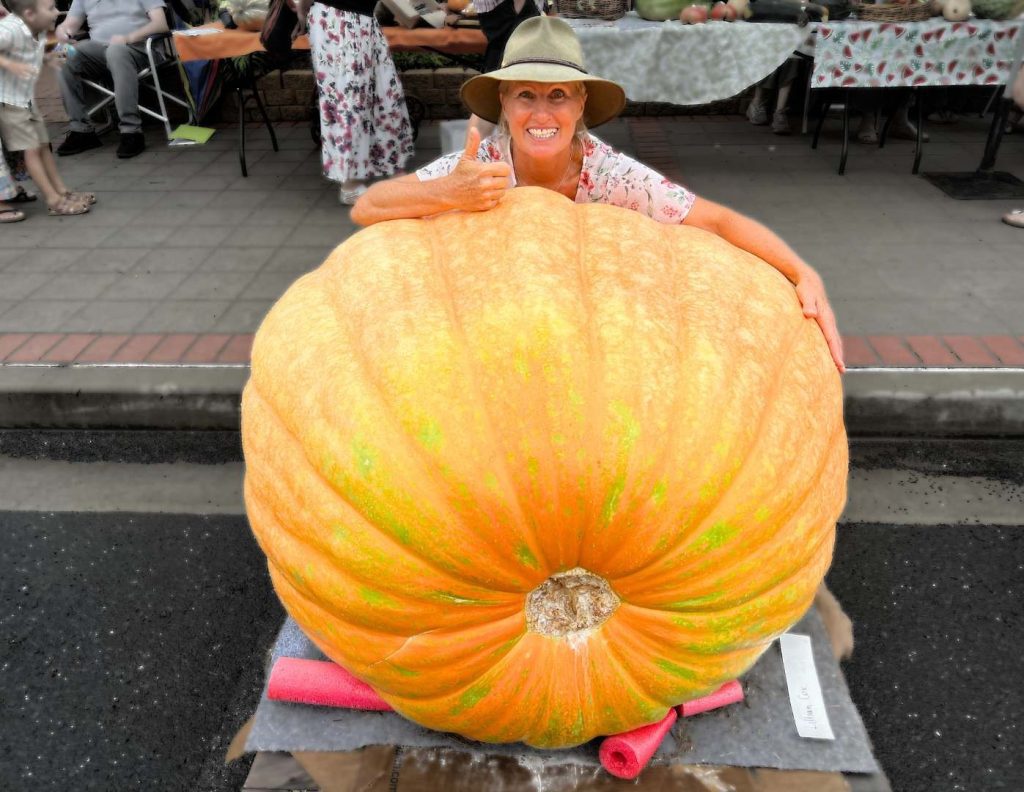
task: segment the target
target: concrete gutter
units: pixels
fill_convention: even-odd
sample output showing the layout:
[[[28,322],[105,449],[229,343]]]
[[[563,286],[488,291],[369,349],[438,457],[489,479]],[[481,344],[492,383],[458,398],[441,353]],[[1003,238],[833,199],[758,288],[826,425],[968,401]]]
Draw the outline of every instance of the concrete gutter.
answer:
[[[78,366],[0,365],[0,428],[215,429],[238,429],[240,393],[248,377],[248,366]],[[863,368],[850,370],[844,378],[846,425],[850,436],[990,437],[997,436],[1024,436],[1024,369]]]
[[[238,429],[240,394],[249,374],[249,367],[203,366],[24,366],[8,365],[0,367],[0,428],[106,429]]]

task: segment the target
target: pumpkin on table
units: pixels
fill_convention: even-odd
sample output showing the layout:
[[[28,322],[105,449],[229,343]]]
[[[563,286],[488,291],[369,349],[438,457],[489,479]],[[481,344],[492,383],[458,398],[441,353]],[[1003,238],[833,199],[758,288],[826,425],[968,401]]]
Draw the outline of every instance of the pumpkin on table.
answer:
[[[324,653],[373,687],[401,714],[430,728],[489,742],[522,741],[540,747],[568,746],[659,720],[670,707],[713,690],[748,669],[771,642],[806,611],[831,559],[835,522],[844,504],[847,458],[840,380],[817,325],[803,316],[791,284],[765,263],[696,228],[659,224],[633,212],[605,205],[581,205],[539,188],[518,188],[493,211],[380,223],[351,236],[317,269],[296,281],[268,314],[256,335],[242,407],[247,512],[283,605]]]

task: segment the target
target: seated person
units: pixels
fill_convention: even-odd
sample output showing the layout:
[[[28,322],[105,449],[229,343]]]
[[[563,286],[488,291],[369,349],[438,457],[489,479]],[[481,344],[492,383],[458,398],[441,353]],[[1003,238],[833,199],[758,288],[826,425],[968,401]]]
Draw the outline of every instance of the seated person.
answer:
[[[572,27],[561,19],[541,16],[524,20],[509,37],[501,69],[473,77],[462,86],[461,99],[476,116],[497,125],[496,134],[482,141],[478,128],[469,126],[465,151],[441,157],[412,174],[377,182],[358,198],[350,215],[355,223],[365,226],[392,219],[425,217],[450,210],[485,211],[499,204],[506,190],[520,185],[542,187],[562,194],[578,203],[607,203],[640,212],[660,222],[696,226],[717,235],[775,267],[793,284],[805,315],[814,318],[823,333],[838,371],[844,371],[841,339],[820,275],[772,232],[752,219],[698,196],[633,159],[613,149],[586,131],[617,116],[625,104],[625,94],[620,85],[585,72],[581,48]]]
[[[163,0],[73,0],[66,19],[56,30],[58,42],[70,43],[74,48],[59,76],[64,105],[70,119],[69,132],[56,152],[63,156],[73,155],[102,145],[88,116],[83,78],[112,78],[119,121],[120,141],[116,156],[127,159],[140,154],[145,147],[138,104],[138,71],[146,64],[145,41],[148,36],[168,30]],[[88,25],[90,38],[80,41],[70,41],[82,28],[84,23]]]

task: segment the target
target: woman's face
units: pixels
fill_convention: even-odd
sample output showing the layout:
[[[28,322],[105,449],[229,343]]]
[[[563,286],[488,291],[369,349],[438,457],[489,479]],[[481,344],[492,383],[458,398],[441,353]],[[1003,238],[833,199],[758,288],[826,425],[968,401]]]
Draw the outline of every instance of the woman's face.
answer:
[[[578,122],[583,115],[585,95],[579,82],[556,83],[510,82],[500,96],[502,108],[516,152],[540,159],[556,156],[570,147]]]

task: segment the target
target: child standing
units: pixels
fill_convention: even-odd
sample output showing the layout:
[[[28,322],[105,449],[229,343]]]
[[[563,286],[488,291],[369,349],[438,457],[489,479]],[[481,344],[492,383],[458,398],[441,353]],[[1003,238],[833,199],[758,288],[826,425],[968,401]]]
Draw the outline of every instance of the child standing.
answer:
[[[12,13],[0,20],[0,136],[9,152],[23,152],[28,173],[46,200],[51,215],[66,216],[87,213],[96,196],[86,193],[73,193],[60,178],[51,152],[45,123],[33,105],[35,87],[44,58],[45,32],[51,29],[58,15],[54,0],[5,0]]]

